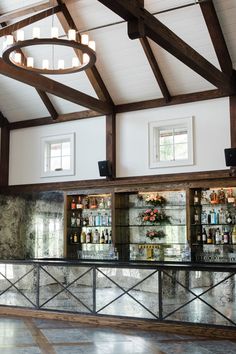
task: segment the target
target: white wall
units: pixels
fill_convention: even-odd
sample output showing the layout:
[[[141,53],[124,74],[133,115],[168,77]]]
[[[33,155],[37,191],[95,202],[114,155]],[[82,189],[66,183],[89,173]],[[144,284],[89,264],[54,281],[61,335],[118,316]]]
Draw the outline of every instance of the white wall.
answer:
[[[106,159],[106,140],[105,136],[106,132],[104,116],[96,118],[86,119],[76,121],[45,126],[15,130],[12,130],[10,136],[9,185],[40,183],[53,182],[80,180],[99,178],[98,161]],[[52,177],[40,178],[40,137],[51,136],[61,134],[72,133],[75,132],[76,172],[74,176]]]
[[[117,115],[117,177],[166,174],[175,173],[203,171],[226,169],[224,154],[224,148],[231,147],[230,138],[230,130],[229,99],[227,98],[217,99],[154,109],[125,113]],[[149,169],[148,162],[148,123],[154,121],[186,117],[193,116],[194,156],[194,165],[190,166],[159,168]]]

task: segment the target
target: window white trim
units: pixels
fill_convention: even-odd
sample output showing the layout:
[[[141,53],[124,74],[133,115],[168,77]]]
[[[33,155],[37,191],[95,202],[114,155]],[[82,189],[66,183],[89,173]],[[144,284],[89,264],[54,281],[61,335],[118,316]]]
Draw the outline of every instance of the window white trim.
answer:
[[[40,151],[40,166],[41,172],[40,176],[41,178],[48,177],[63,176],[67,176],[74,175],[75,173],[75,134],[73,133],[67,133],[69,134],[58,135],[43,137],[41,138],[40,145],[41,146]],[[51,171],[47,170],[45,172],[45,157],[48,153],[49,152],[45,153],[45,151],[49,149],[50,144],[57,143],[61,143],[63,142],[66,141],[70,142],[70,148],[71,152],[70,157],[70,169],[58,170]]]
[[[186,117],[182,118],[168,120],[160,120],[162,121],[149,122],[149,168],[154,168],[169,167],[180,166],[193,165],[194,161],[193,156],[193,117]],[[159,137],[158,132],[162,129],[175,129],[177,128],[183,128],[187,129],[188,141],[187,139],[188,153],[188,159],[179,160],[165,161],[160,161],[159,144]]]

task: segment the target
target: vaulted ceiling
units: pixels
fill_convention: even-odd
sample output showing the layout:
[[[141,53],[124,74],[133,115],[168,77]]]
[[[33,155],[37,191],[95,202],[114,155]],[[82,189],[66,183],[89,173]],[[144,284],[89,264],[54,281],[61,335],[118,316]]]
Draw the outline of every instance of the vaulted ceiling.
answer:
[[[96,41],[97,60],[95,66],[87,71],[73,74],[44,76],[21,71],[10,67],[0,58],[0,116],[0,122],[4,123],[4,116],[12,125],[22,121],[27,121],[35,125],[47,122],[69,120],[152,107],[236,94],[236,0],[144,0],[81,0],[53,0],[49,1],[29,0],[0,0],[0,53],[1,55],[4,36],[22,27],[25,31],[25,36],[30,37],[33,27],[40,27],[45,36],[49,36],[51,24],[58,25],[62,38],[70,27],[78,30],[78,40],[80,40],[80,34],[85,32]],[[41,60],[45,55],[50,56],[50,47],[43,51],[32,47],[28,53]],[[61,47],[54,51],[54,58],[70,56],[70,50]]]

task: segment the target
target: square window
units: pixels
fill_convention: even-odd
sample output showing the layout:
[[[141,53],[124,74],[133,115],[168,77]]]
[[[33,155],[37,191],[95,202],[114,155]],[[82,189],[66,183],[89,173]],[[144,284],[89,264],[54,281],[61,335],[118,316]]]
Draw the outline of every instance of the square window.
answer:
[[[193,164],[193,144],[192,121],[192,117],[186,117],[188,118],[183,118],[171,120],[159,121],[149,123],[149,167],[152,168],[165,167],[178,166],[189,165]]]
[[[74,133],[66,134],[62,135],[45,137],[41,138],[41,177],[49,177],[67,175],[74,175],[74,142]]]

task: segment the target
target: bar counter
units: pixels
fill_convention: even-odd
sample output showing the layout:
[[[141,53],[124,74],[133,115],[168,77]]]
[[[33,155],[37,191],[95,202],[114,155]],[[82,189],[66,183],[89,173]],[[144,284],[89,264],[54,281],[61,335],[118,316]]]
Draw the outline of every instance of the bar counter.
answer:
[[[112,317],[152,321],[160,323],[187,324],[198,324],[210,326],[218,326],[230,328],[235,328],[236,324],[235,288],[236,278],[236,264],[212,264],[137,262],[100,261],[53,259],[36,259],[32,260],[0,260],[0,307],[14,307],[28,309],[37,311],[41,310],[51,312],[65,313]]]

